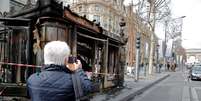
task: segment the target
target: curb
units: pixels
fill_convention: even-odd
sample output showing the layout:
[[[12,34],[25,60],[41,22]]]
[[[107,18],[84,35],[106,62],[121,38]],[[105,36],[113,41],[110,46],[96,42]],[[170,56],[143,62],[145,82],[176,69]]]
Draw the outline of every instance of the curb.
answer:
[[[131,94],[121,98],[122,99],[117,100],[120,101],[128,101],[135,97],[136,96],[141,94],[145,91],[152,87],[154,85],[165,79],[170,76],[168,73],[167,75],[157,80],[150,84],[149,84],[146,86],[136,91]]]

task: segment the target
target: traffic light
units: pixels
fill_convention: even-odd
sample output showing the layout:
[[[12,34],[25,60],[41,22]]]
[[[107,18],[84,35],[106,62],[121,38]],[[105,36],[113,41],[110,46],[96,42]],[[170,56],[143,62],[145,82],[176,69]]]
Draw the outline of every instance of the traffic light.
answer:
[[[136,38],[136,48],[139,49],[140,47],[141,39],[140,41],[141,36],[140,38],[140,33],[137,33]]]

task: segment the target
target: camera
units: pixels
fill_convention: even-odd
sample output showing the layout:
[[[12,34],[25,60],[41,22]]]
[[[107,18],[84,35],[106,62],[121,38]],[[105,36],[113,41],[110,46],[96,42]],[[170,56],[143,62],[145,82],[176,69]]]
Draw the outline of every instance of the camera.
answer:
[[[77,61],[77,57],[70,56],[69,58],[68,56],[68,63],[76,63]]]

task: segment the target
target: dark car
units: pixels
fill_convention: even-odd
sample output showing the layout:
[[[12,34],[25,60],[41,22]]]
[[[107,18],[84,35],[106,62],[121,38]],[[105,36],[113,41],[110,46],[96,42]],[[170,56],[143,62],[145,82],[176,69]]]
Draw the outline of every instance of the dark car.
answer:
[[[193,66],[190,71],[190,76],[191,80],[201,80],[201,66]]]

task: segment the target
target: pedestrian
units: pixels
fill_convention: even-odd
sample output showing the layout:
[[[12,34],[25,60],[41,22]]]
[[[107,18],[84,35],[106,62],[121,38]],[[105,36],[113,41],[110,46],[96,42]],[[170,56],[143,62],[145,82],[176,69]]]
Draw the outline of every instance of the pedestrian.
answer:
[[[168,61],[167,66],[168,72],[170,69],[170,63]]]
[[[174,68],[173,69],[174,72],[176,72],[176,70],[177,64],[175,62],[173,65]]]
[[[163,65],[161,62],[159,65],[159,74]]]
[[[90,81],[84,73],[81,67],[81,63],[78,59],[77,63],[70,63],[66,62],[71,59],[69,59],[70,49],[66,42],[58,41],[53,41],[48,43],[47,43],[44,48],[44,62],[45,66],[41,68],[41,73],[37,74],[38,73],[33,74],[28,78],[27,85],[29,93],[30,96],[32,101],[74,101],[76,100],[75,96],[77,92],[74,92],[74,89],[72,75],[78,75],[81,84],[82,84],[81,88],[83,89],[84,96],[92,90],[91,83]]]
[[[174,71],[174,63],[170,63],[172,64],[170,65],[171,71]]]

